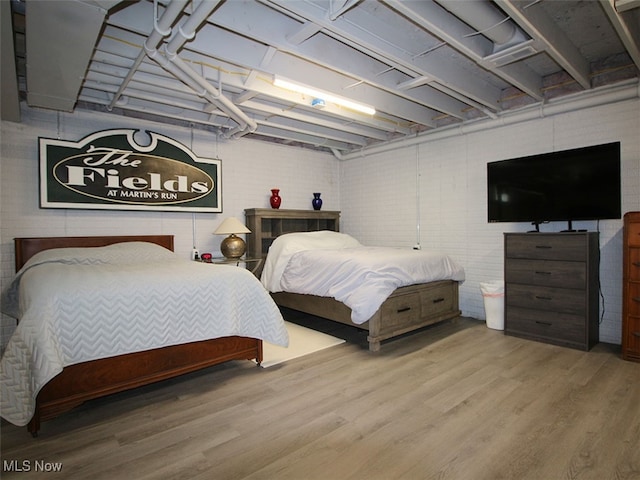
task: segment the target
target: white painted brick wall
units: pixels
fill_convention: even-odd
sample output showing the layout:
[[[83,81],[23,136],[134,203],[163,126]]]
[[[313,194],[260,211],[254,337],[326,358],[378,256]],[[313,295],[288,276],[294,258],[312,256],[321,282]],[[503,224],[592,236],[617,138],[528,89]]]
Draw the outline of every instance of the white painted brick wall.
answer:
[[[481,282],[503,278],[503,232],[527,231],[532,227],[528,224],[491,224],[487,223],[486,176],[486,162],[615,141],[622,141],[623,211],[640,210],[640,101],[635,100],[532,120],[486,131],[465,134],[462,129],[454,137],[442,138],[393,151],[345,161],[341,165],[341,176],[343,213],[342,230],[355,235],[364,243],[403,246],[414,245],[416,236],[416,214],[419,202],[421,246],[448,252],[465,266],[467,279],[460,288],[460,304],[464,315],[485,319],[484,304],[479,287]],[[604,307],[599,339],[604,342],[621,343],[622,219],[598,222],[574,222],[574,228],[600,230],[601,261],[600,274]],[[542,225],[541,231],[558,231],[566,227],[565,223]],[[419,175],[420,195],[416,194],[416,169]]]
[[[210,234],[226,215],[242,219],[244,208],[267,207],[271,188],[280,188],[284,208],[309,209],[313,191],[321,191],[325,210],[342,210],[341,228],[366,244],[411,247],[417,242],[418,211],[421,247],[445,251],[460,261],[466,269],[467,279],[460,289],[462,314],[484,319],[484,306],[478,283],[503,277],[503,231],[528,231],[529,224],[488,224],[486,220],[486,162],[618,140],[622,142],[623,182],[623,211],[640,210],[640,103],[636,100],[505,126],[491,131],[464,133],[389,152],[341,162],[326,154],[249,140],[216,142],[212,134],[193,131],[193,150],[202,157],[221,157],[223,167],[223,215],[165,212],[120,212],[64,210],[42,210],[38,209],[37,136],[77,140],[96,131],[114,128],[142,128],[159,132],[191,146],[191,130],[95,113],[61,114],[59,125],[55,113],[23,108],[22,124],[2,122],[1,166],[0,279],[3,288],[13,276],[13,237],[21,236],[79,235],[157,233],[176,235],[176,251],[189,256],[194,223],[199,251],[216,251],[221,238]],[[605,309],[600,331],[601,342],[619,343],[621,319],[621,272],[622,224],[621,220],[599,222],[601,253],[601,281]],[[2,346],[16,325],[14,320],[2,316]],[[597,229],[597,222],[577,222],[575,228]],[[542,231],[556,231],[566,227],[561,223],[542,226]]]
[[[333,155],[296,148],[245,139],[233,140],[216,139],[212,133],[195,130],[187,129],[96,113],[60,114],[59,126],[56,113],[40,110],[22,108],[22,123],[2,122],[0,206],[1,210],[0,233],[0,260],[1,270],[0,287],[5,288],[14,276],[13,237],[133,234],[172,234],[176,236],[175,251],[189,258],[193,244],[193,233],[195,224],[195,243],[201,252],[219,253],[219,244],[223,238],[212,233],[226,216],[234,216],[244,222],[244,208],[269,207],[270,188],[281,188],[282,208],[311,209],[312,192],[322,192],[323,209],[336,211],[340,209],[339,164]],[[167,212],[139,212],[39,209],[38,182],[38,136],[76,141],[94,132],[116,128],[128,128],[155,131],[183,143],[201,157],[213,158],[218,156],[222,161],[223,214],[214,214]],[[1,334],[2,348],[15,328],[15,319],[2,315]]]

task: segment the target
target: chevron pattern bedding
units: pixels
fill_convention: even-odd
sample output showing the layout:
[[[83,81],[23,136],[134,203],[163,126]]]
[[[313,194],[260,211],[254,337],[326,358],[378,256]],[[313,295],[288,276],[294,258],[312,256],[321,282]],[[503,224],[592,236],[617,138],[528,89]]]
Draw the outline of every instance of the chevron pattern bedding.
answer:
[[[3,295],[3,312],[21,319],[0,362],[1,416],[15,425],[26,425],[33,415],[36,397],[40,389],[67,366],[87,361],[167,346],[235,335],[261,339],[280,346],[288,346],[288,336],[283,319],[277,307],[259,281],[247,269],[191,262],[159,246],[143,242],[130,242],[103,247],[54,249],[40,252],[29,260]]]

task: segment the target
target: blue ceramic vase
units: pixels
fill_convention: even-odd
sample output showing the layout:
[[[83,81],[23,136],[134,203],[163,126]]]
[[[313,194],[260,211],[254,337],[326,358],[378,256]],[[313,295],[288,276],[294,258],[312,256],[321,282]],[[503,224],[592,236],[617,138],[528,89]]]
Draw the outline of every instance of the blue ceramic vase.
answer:
[[[323,201],[320,197],[321,193],[313,193],[314,197],[312,201],[312,205],[314,210],[320,210],[322,206],[323,202]]]

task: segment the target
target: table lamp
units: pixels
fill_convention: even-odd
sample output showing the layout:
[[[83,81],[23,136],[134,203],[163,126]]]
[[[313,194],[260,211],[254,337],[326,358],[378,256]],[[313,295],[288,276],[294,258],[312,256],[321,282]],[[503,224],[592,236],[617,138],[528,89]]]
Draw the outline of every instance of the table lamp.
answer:
[[[226,258],[233,259],[240,258],[245,253],[246,249],[245,241],[241,238],[236,236],[236,234],[247,233],[252,233],[247,227],[234,217],[228,217],[217,228],[213,234],[224,235],[230,235],[221,242],[220,248],[221,252]]]

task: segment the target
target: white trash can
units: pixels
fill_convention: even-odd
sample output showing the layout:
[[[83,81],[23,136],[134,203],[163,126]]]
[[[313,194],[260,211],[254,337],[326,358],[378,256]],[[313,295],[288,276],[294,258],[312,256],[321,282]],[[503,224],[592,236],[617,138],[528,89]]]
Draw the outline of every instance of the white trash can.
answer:
[[[504,281],[491,281],[493,282],[480,283],[480,287],[483,297],[486,316],[486,323],[488,328],[499,330],[504,330]]]

